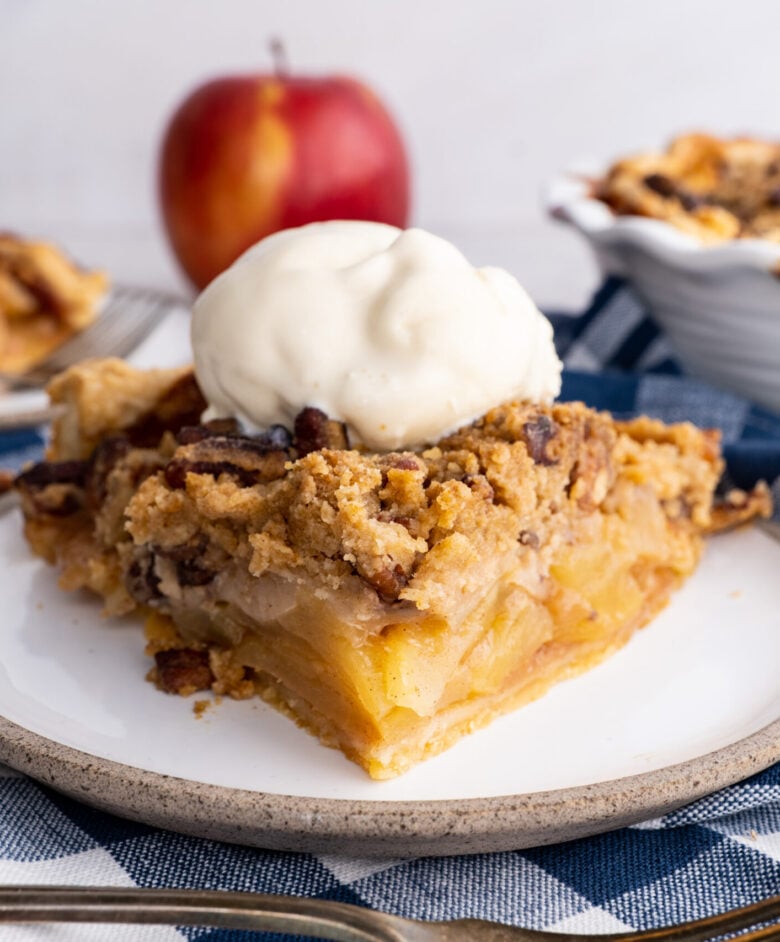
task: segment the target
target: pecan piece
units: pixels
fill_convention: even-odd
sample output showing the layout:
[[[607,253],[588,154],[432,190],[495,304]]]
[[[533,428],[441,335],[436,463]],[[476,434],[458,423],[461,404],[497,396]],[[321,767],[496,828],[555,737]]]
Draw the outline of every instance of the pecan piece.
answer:
[[[202,534],[192,538],[186,542],[169,546],[161,546],[154,543],[153,550],[155,554],[163,558],[172,560],[174,562],[190,562],[203,554],[207,548],[208,542],[207,538]]]
[[[107,478],[116,465],[132,450],[129,440],[125,436],[117,435],[105,438],[97,446],[92,456],[86,484],[86,502],[88,507],[94,511],[99,510],[107,497]]]
[[[206,439],[202,444],[201,453],[209,452],[213,454],[227,453],[231,459],[237,460],[237,454],[242,458],[251,455],[263,457],[275,452],[284,450],[278,445],[273,443],[263,435],[254,437],[243,436],[229,437],[218,436]]]
[[[686,190],[680,190],[677,195],[683,208],[688,212],[691,212],[704,204],[706,201],[704,197]]]
[[[54,517],[63,517],[70,516],[80,511],[84,507],[83,492],[72,487],[55,485],[46,489],[35,496],[32,501],[37,513]]]
[[[183,426],[197,425],[207,405],[193,373],[188,373],[174,384],[152,410],[138,418],[125,432],[132,445],[139,447],[156,447],[164,432],[177,430]]]
[[[196,443],[208,438],[217,436],[226,437],[241,435],[241,427],[237,420],[229,418],[211,420],[200,425],[187,425],[180,428],[176,435],[177,444],[186,445]]]
[[[78,512],[84,505],[84,489],[89,469],[88,461],[41,462],[22,472],[15,479],[14,484],[28,507],[33,509],[36,514],[57,517],[69,516]]]
[[[186,426],[180,429],[176,436],[177,443],[181,445],[188,445],[200,442],[206,439],[242,439],[248,442],[254,442],[260,451],[289,449],[292,443],[292,436],[288,429],[278,424],[273,425],[263,432],[259,434],[251,436],[245,434],[239,422],[233,418],[219,418],[194,426]]]
[[[80,460],[71,460],[56,462],[40,462],[17,475],[16,485],[36,489],[45,487],[54,484],[72,484],[81,488],[85,485],[90,463]]]
[[[391,454],[386,456],[386,461],[387,467],[395,470],[418,471],[423,467],[421,460],[412,455],[398,454]]]
[[[669,198],[676,195],[676,186],[673,180],[661,173],[653,173],[646,176],[643,180],[644,185],[657,194],[665,198]]]
[[[184,695],[210,688],[214,678],[209,665],[208,651],[187,648],[160,651],[155,654],[158,683],[165,692]]]
[[[39,274],[34,276],[20,268],[15,273],[16,278],[33,297],[41,310],[53,313],[61,317],[64,310],[63,299],[51,283]]]
[[[417,521],[413,518],[407,515],[400,514],[396,514],[383,510],[378,513],[376,517],[377,520],[384,523],[396,523],[411,531],[417,529]]]
[[[284,476],[288,452],[272,447],[263,438],[235,437],[220,437],[205,437],[191,444],[180,447],[163,472],[170,488],[180,489],[185,486],[187,473],[210,475],[216,478],[223,474],[233,477],[243,487],[249,487],[259,483],[267,483]]]
[[[222,474],[229,475],[237,479],[241,486],[246,487],[252,486],[258,481],[255,472],[245,470],[227,461],[216,462],[212,461],[193,461],[178,459],[173,459],[166,467],[164,473],[165,478],[170,487],[174,489],[181,489],[185,487],[187,474],[209,475],[217,479]]]
[[[305,407],[296,417],[294,421],[294,427],[293,446],[299,458],[312,452],[324,449],[349,449],[349,441],[345,424],[329,419],[325,413],[318,409],[311,407]]]
[[[396,564],[393,568],[387,567],[369,575],[363,574],[363,579],[374,588],[381,600],[388,603],[397,601],[399,593],[407,585],[408,577],[401,564]]]
[[[543,414],[539,414],[533,419],[523,425],[523,435],[530,456],[534,463],[545,466],[556,464],[558,460],[549,456],[547,451],[550,441],[557,436],[558,426],[551,418]]]
[[[493,501],[495,497],[495,493],[494,489],[485,475],[480,474],[474,475],[466,475],[463,479],[463,483],[477,496],[487,501]]]
[[[206,585],[212,581],[216,577],[216,572],[203,565],[196,559],[187,559],[176,562],[176,577],[180,585],[184,587],[194,587]]]
[[[129,566],[125,578],[125,587],[133,599],[142,604],[148,604],[162,598],[162,594],[159,589],[160,579],[155,570],[155,555],[148,552],[136,557]]]
[[[200,535],[186,542],[169,546],[153,545],[153,551],[155,555],[171,561],[175,565],[176,578],[181,586],[199,586],[206,585],[216,577],[216,571],[202,561],[209,544],[206,536]]]
[[[527,546],[532,549],[538,549],[540,545],[540,539],[538,535],[535,531],[525,529],[520,531],[518,538],[518,541],[523,545]]]

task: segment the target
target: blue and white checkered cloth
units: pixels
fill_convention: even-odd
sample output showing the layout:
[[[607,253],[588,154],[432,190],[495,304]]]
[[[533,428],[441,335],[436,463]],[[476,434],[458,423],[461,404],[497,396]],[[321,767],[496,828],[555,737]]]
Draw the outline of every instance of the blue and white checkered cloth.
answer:
[[[695,917],[780,893],[780,769],[779,765],[658,820],[595,837],[538,849],[458,857],[403,860],[365,860],[334,856],[267,852],[169,833],[94,811],[0,766],[0,884],[40,883],[223,888],[303,895],[359,904],[414,918],[441,919],[472,916],[550,930],[604,932],[651,926]],[[739,484],[780,477],[780,417],[681,376],[664,340],[624,284],[608,281],[583,317],[555,317],[559,347],[567,365],[563,394],[624,415],[641,412],[667,420],[687,419],[723,429],[731,477]],[[110,939],[140,940],[188,939],[218,941],[271,937],[202,929],[132,928],[111,928]],[[107,939],[105,928],[5,928],[0,928],[0,940]],[[41,452],[42,438],[33,430],[0,438],[0,463],[13,467]]]

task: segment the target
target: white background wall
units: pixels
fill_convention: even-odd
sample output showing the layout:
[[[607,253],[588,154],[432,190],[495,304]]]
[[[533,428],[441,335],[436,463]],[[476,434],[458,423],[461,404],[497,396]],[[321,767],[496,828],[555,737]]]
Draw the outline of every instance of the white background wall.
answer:
[[[394,112],[405,134],[414,165],[414,222],[452,239],[477,263],[501,264],[514,272],[542,305],[582,307],[596,278],[588,253],[575,235],[544,219],[539,192],[552,175],[581,157],[606,158],[659,143],[680,130],[696,128],[780,136],[780,2],[774,0],[483,0],[17,0],[0,0],[0,228],[57,239],[85,263],[107,266],[119,280],[184,287],[159,227],[155,191],[156,153],[166,117],[190,88],[209,76],[269,69],[268,39],[282,37],[294,70],[304,73],[348,72],[373,85]]]

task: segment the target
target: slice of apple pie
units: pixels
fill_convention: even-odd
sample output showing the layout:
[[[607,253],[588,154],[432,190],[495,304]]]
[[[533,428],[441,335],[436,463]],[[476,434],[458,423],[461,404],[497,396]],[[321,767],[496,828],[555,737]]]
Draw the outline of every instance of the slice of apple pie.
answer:
[[[89,325],[98,314],[99,303],[109,287],[105,273],[83,271],[66,258],[60,250],[48,243],[27,241],[8,234],[0,234],[0,372],[13,376],[22,374],[41,361],[66,340]]]
[[[116,360],[85,363],[54,380],[50,396],[65,409],[54,430],[49,459],[18,476],[27,536],[35,552],[59,566],[63,588],[87,587],[103,596],[107,613],[144,612],[153,679],[165,691],[185,694],[204,689],[241,698],[259,695],[380,779],[395,775],[612,653],[667,603],[671,593],[695,567],[709,529],[769,511],[766,489],[712,498],[722,469],[717,433],[643,418],[620,423],[577,402],[543,407],[519,401],[505,404],[425,450],[376,454],[350,449],[344,427],[315,409],[302,410],[290,431],[280,426],[249,436],[233,421],[198,422],[205,404],[190,371],[139,372]]]

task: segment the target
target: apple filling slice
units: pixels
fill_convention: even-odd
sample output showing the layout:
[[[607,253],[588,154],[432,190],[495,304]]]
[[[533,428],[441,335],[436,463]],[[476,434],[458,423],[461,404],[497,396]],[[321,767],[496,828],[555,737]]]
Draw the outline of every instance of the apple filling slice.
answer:
[[[567,541],[547,562],[538,550],[506,554],[483,568],[484,580],[458,598],[457,607],[432,612],[406,600],[384,601],[356,575],[331,590],[303,573],[248,575],[249,570],[235,565],[221,571],[208,584],[183,590],[162,580],[167,615],[156,612],[147,619],[149,650],[156,658],[155,680],[166,689],[177,691],[184,682],[177,659],[183,646],[208,653],[209,674],[202,684],[241,696],[258,693],[330,745],[334,745],[378,779],[397,775],[501,714],[541,695],[552,683],[585,670],[618,648],[668,600],[670,593],[695,566],[702,545],[696,539],[664,538],[660,506],[639,490],[626,511],[631,523],[616,515],[578,521],[567,534]],[[643,531],[652,535],[646,544],[638,535]]]
[[[685,425],[667,426],[644,417],[624,424],[575,402],[548,407],[510,402],[423,451],[372,455],[349,448],[344,428],[311,408],[299,415],[294,427],[248,437],[235,422],[191,423],[198,396],[191,375],[160,372],[148,377],[148,396],[138,398],[144,375],[113,363],[74,369],[59,380],[54,393],[68,408],[55,429],[49,461],[19,476],[28,539],[35,550],[60,567],[66,587],[86,586],[102,596],[109,614],[137,610],[144,614],[152,680],[169,693],[189,694],[203,689],[240,698],[259,695],[380,779],[398,775],[498,716],[544,693],[552,684],[587,669],[618,648],[656,613],[697,564],[706,532],[770,509],[765,487],[718,502],[712,497],[721,471],[717,434]],[[88,406],[107,399],[84,394],[111,376],[112,408]],[[115,408],[125,394],[128,408]]]

